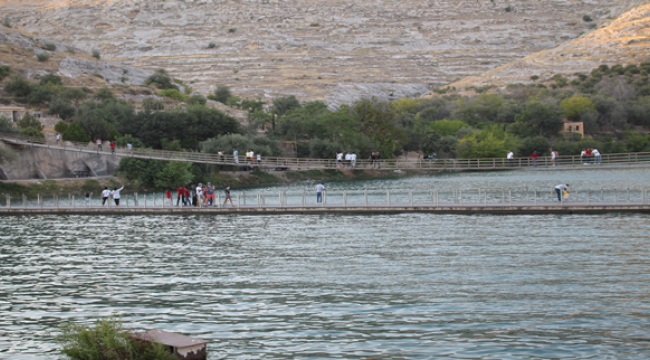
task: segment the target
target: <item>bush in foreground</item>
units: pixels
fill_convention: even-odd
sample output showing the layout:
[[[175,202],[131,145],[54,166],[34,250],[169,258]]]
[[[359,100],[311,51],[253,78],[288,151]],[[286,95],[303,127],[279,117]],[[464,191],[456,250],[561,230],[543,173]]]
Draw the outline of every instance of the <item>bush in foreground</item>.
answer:
[[[80,360],[120,360],[124,359],[135,360],[170,360],[175,359],[172,354],[168,353],[162,344],[139,341],[131,338],[131,331],[127,330],[118,318],[112,316],[99,319],[91,326],[77,323],[65,323],[60,326],[61,334],[57,337],[57,341],[61,346],[61,352],[67,359]]]

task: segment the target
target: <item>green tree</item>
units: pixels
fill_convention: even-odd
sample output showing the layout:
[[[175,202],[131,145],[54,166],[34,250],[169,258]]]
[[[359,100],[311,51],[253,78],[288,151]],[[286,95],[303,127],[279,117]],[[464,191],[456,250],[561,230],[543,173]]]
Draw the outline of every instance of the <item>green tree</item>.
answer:
[[[158,111],[163,110],[165,109],[164,102],[160,100],[157,100],[153,98],[145,98],[142,102],[143,108],[147,111]]]
[[[100,51],[96,49],[93,49],[92,52],[92,57],[96,58],[97,61],[99,61],[101,57]]]
[[[19,120],[17,124],[19,128],[23,129],[32,128],[37,129],[35,130],[40,131],[43,129],[43,125],[40,122],[40,121],[35,118],[28,112],[26,112],[22,118],[23,119]]]
[[[144,142],[143,144],[142,141],[135,137],[129,134],[126,134],[122,136],[117,138],[115,142],[117,146],[121,147],[125,147],[128,145],[127,144],[131,143],[134,148],[145,148]]]
[[[515,137],[504,130],[503,125],[497,124],[491,124],[480,130],[468,134],[460,140],[457,149],[461,157],[468,158],[500,158],[506,155],[508,150],[513,150],[519,148],[519,140]]]
[[[31,91],[31,86],[29,82],[18,75],[13,75],[9,80],[4,87],[4,91],[12,95],[19,97],[25,97],[29,95]]]
[[[52,91],[48,88],[43,86],[37,85],[31,85],[32,88],[28,97],[28,104],[32,106],[36,106],[40,110],[42,106],[50,102],[54,95]]]
[[[361,132],[367,135],[381,153],[387,157],[391,156],[407,142],[407,138],[404,130],[399,127],[397,117],[391,103],[372,98],[357,100],[350,108],[351,112],[360,124]]]
[[[580,117],[581,114],[587,110],[595,110],[595,105],[589,98],[576,94],[569,98],[564,99],[560,104],[561,109],[563,114],[569,119],[574,120]]]
[[[443,120],[439,120],[432,123],[428,126],[428,130],[439,134],[442,136],[447,136],[456,134],[460,129],[465,128],[470,128],[469,124],[459,120],[453,120],[445,119]]]
[[[76,113],[77,109],[72,105],[68,102],[58,97],[54,97],[51,102],[50,107],[47,114],[54,115],[58,115],[62,120],[67,120],[73,117]]]
[[[179,152],[184,150],[183,149],[181,143],[179,140],[171,140],[164,138],[161,141],[162,145],[162,149],[168,151],[175,151]]]
[[[560,116],[555,113],[551,108],[537,101],[528,103],[524,112],[516,117],[516,121],[525,123],[529,126],[531,131],[540,135],[548,134],[557,132],[562,124],[562,120]]]
[[[0,65],[0,82],[4,80],[6,77],[10,75],[11,69],[9,66],[5,65]]]
[[[627,150],[631,152],[645,152],[650,151],[650,139],[647,134],[643,134],[633,130],[629,130],[624,134],[624,139],[626,143]]]
[[[113,99],[116,97],[110,88],[104,86],[97,90],[97,91],[94,96],[94,98],[100,101],[108,100]]]
[[[159,95],[180,101],[185,101],[187,97],[179,91],[176,89],[165,89],[161,91],[160,91]]]
[[[80,88],[65,88],[61,93],[62,98],[63,98],[73,103],[74,103],[75,106],[79,107],[81,102],[87,98],[87,94]]]
[[[0,116],[0,133],[17,133],[19,129],[16,129],[14,125],[13,120],[3,115],[4,116]]]
[[[57,133],[61,134],[65,132],[66,129],[67,131],[68,126],[69,125],[62,121],[60,121],[55,125],[54,129]]]
[[[227,99],[226,104],[227,105],[231,107],[235,107],[238,108],[241,106],[240,101],[241,100],[239,96],[232,96]]]
[[[84,129],[79,126],[76,122],[72,122],[62,134],[62,139],[65,141],[71,141],[76,142],[87,143],[91,141],[89,136]]]
[[[225,85],[219,84],[216,89],[214,93],[215,99],[220,102],[224,104],[226,104],[227,100],[231,97],[233,96],[231,92],[229,87]]]
[[[544,156],[549,154],[550,145],[548,140],[541,136],[531,137],[524,139],[519,150],[519,156],[528,156],[536,150],[539,155]]]
[[[186,185],[190,183],[194,177],[192,170],[192,163],[186,162],[175,162],[168,162],[164,169],[157,173],[155,182],[155,186],[162,188],[171,189]]]
[[[274,113],[280,116],[284,115],[289,111],[293,109],[300,108],[301,106],[300,102],[293,94],[288,96],[280,97],[276,98],[272,101]]]
[[[44,138],[44,135],[40,131],[35,128],[31,127],[26,127],[28,128],[21,128],[19,132],[19,134],[24,136],[36,138]]]
[[[165,161],[130,158],[126,157],[121,159],[116,172],[128,180],[137,181],[140,185],[148,187],[154,187],[156,186],[155,182],[158,177],[158,174],[163,171],[169,162]]]

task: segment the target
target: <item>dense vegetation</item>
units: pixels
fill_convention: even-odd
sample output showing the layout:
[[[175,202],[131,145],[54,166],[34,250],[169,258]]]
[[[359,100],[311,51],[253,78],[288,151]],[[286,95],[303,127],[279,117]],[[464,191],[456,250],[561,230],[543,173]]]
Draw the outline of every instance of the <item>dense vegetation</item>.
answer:
[[[161,70],[155,73],[145,82],[159,89],[159,95],[185,102],[186,106],[168,109],[159,100],[147,99],[142,103],[144,111],[137,112],[132,104],[116,99],[109,87],[94,91],[84,88],[64,87],[59,76],[52,74],[41,76],[39,83],[33,84],[17,75],[11,76],[11,69],[0,66],[0,77],[5,78],[3,91],[36,107],[46,106],[49,114],[58,114],[64,121],[56,126],[66,140],[88,142],[98,138],[116,141],[119,147],[129,142],[135,146],[178,151],[224,152],[229,155],[235,147],[243,153],[250,148],[265,157],[281,155],[332,159],[337,151],[356,152],[362,160],[378,150],[385,159],[409,151],[436,152],[439,157],[504,157],[509,149],[521,156],[527,156],[534,151],[546,156],[552,147],[562,155],[578,155],[583,148],[597,148],[603,153],[650,151],[650,138],[646,133],[650,123],[650,62],[637,65],[603,65],[587,74],[577,73],[568,78],[558,75],[542,84],[538,75],[531,76],[532,83],[510,85],[502,91],[491,86],[464,89],[475,91],[475,96],[461,95],[448,87],[434,90],[433,97],[390,101],[365,98],[333,110],[320,101],[301,102],[293,96],[275,98],[269,104],[261,99],[242,99],[232,94],[227,86],[220,84],[209,98],[246,111],[247,119],[243,124],[218,110],[207,106],[206,99],[200,95],[191,95],[191,88]],[[146,160],[124,159],[119,167],[123,174],[145,186],[168,187],[180,182],[200,181],[212,175],[214,168],[202,165],[184,166]],[[29,136],[39,136],[41,128],[36,119],[26,116],[16,129],[6,121],[0,121],[1,131],[18,131]],[[578,134],[561,132],[563,119],[584,122],[585,138]]]

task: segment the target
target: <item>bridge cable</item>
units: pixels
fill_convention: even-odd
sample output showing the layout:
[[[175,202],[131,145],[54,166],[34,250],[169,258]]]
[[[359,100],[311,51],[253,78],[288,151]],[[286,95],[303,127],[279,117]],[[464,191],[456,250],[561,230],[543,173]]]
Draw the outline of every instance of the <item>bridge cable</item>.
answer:
[[[360,359],[362,360],[367,360],[380,359],[398,355],[427,350],[451,344],[462,343],[466,343],[474,340],[478,340],[512,332],[532,327],[555,322],[579,316],[584,314],[593,312],[627,303],[635,301],[646,297],[650,297],[650,293],[641,295],[619,302],[575,313],[561,317],[548,320],[527,325],[511,329],[490,333],[476,337],[465,339],[450,341],[445,342],[428,347],[410,350],[406,350],[388,354],[370,357]]]

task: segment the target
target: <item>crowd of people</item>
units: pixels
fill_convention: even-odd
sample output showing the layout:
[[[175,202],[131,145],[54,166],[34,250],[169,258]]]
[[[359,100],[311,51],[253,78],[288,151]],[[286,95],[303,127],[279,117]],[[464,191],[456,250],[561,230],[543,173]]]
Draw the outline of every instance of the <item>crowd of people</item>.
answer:
[[[180,206],[181,202],[185,206],[210,207],[219,206],[216,202],[216,189],[214,185],[209,182],[204,186],[201,182],[197,186],[191,185],[187,187],[180,187],[176,189],[177,197],[176,206]],[[234,206],[230,192],[230,186],[226,186],[224,190],[224,201],[222,205],[224,208],[229,200],[232,207]]]

